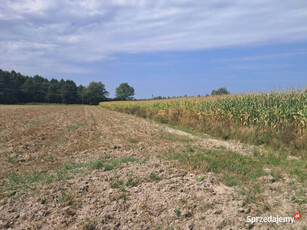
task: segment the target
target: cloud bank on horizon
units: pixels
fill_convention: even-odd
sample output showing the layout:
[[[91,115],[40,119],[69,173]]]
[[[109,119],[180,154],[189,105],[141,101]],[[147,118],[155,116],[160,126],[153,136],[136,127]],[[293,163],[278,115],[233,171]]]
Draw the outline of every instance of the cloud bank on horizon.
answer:
[[[245,46],[294,42],[307,40],[307,1],[303,0],[294,1],[274,0],[269,1],[265,0],[236,0],[232,1],[222,0],[193,1],[183,0],[158,0],[154,1],[136,0],[2,0],[0,6],[0,58],[1,68],[10,69],[16,66],[19,70],[29,73],[39,70],[78,73],[90,71],[79,63],[89,63],[109,59],[119,53],[133,53],[200,50],[234,46]]]

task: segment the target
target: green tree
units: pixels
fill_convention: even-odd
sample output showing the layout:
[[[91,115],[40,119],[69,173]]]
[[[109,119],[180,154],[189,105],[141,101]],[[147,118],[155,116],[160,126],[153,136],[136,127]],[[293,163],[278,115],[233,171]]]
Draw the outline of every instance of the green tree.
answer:
[[[77,89],[77,102],[78,104],[82,104],[86,103],[85,97],[86,89],[84,86],[80,85],[79,85]]]
[[[106,100],[106,96],[110,94],[109,93],[105,88],[105,85],[100,82],[90,82],[89,86],[85,89],[85,94],[84,92],[85,99],[88,104],[96,105],[100,102]]]
[[[211,95],[219,95],[230,94],[230,92],[225,88],[220,88],[216,90],[212,90]]]
[[[24,102],[24,94],[21,90],[21,88],[25,81],[25,77],[23,76],[19,73],[16,73],[13,69],[10,74],[11,81],[13,82],[13,87],[15,88],[11,89],[14,91],[16,98],[16,103]]]
[[[47,95],[47,99],[49,103],[59,103],[63,102],[61,100],[61,96],[59,90],[59,83],[57,79],[51,79],[49,82],[48,90]]]
[[[27,77],[24,83],[21,88],[22,92],[25,94],[24,101],[25,102],[27,103],[32,102],[36,102],[35,99],[35,93],[34,95],[35,89],[35,85],[33,79],[34,78]]]
[[[134,88],[128,85],[128,83],[122,83],[122,85],[121,83],[117,89],[116,87],[116,99],[121,100],[132,100],[134,95]]]
[[[70,80],[63,81],[65,80],[61,79],[59,83],[59,89],[62,100],[62,103],[68,104],[72,104],[76,103],[77,95],[77,87],[74,81]]]
[[[0,68],[0,103],[3,104],[12,104],[16,103],[18,99],[16,93],[16,88],[14,80],[11,76],[15,74],[15,71],[12,71],[11,73],[7,71],[2,71]]]
[[[49,83],[50,82],[46,79],[38,75],[36,75],[31,79],[33,79],[33,83],[34,89],[33,93],[34,97],[34,101],[42,103],[47,102],[47,94]]]
[[[61,79],[60,81],[53,79],[49,80],[38,75],[33,76],[35,77],[24,76],[19,73],[16,73],[13,69],[11,72],[0,70],[0,104],[33,103],[31,102],[47,103],[45,102],[54,103],[58,103],[73,104],[77,103],[88,104],[96,104],[107,99],[108,92],[106,90],[104,85],[100,82],[91,82],[87,88],[81,85],[77,87],[74,81]]]

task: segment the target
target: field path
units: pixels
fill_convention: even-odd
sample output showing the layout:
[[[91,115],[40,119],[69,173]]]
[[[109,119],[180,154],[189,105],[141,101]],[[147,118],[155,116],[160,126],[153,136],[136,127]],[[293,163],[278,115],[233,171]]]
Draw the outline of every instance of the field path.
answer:
[[[207,171],[195,170],[183,166],[167,157],[169,153],[178,151],[200,145],[204,148],[230,150],[246,155],[250,154],[251,147],[234,142],[229,142],[207,138],[202,138],[139,118],[93,106],[1,106],[0,111],[4,118],[0,123],[0,160],[1,164],[0,179],[0,229],[201,229],[245,229],[254,226],[246,222],[246,216],[253,212],[252,207],[246,205],[234,187],[229,187],[223,184],[218,175]]]
[[[165,126],[164,129],[168,132],[174,134],[188,137],[198,142],[199,144],[205,148],[210,149],[226,149],[230,151],[234,151],[243,155],[247,155],[251,154],[253,150],[252,146],[235,141],[227,141],[215,139],[209,137],[205,135],[202,136],[204,137],[199,137],[195,135],[179,130],[169,127]]]

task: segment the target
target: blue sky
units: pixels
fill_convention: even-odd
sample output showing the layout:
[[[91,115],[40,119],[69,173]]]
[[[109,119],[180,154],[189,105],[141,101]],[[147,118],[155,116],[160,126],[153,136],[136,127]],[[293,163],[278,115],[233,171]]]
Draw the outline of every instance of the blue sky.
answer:
[[[112,97],[117,86],[123,82],[127,82],[135,88],[137,98],[149,98],[153,96],[203,95],[218,87],[226,87],[232,92],[244,92],[276,89],[307,88],[307,1],[303,0],[292,1],[280,0],[235,0],[231,1],[221,0],[194,1],[182,0],[155,1],[131,0],[2,0],[0,7],[0,68],[6,70],[15,70],[23,74],[32,75],[38,74],[48,78],[57,78],[72,79],[78,84],[86,85],[91,81],[102,81]]]

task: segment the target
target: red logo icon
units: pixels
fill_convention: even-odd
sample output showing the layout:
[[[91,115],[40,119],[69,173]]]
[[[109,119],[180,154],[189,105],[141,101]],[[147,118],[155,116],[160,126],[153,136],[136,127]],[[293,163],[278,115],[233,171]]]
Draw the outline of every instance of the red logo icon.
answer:
[[[301,218],[301,214],[297,212],[294,214],[294,218],[297,220],[299,220]]]

